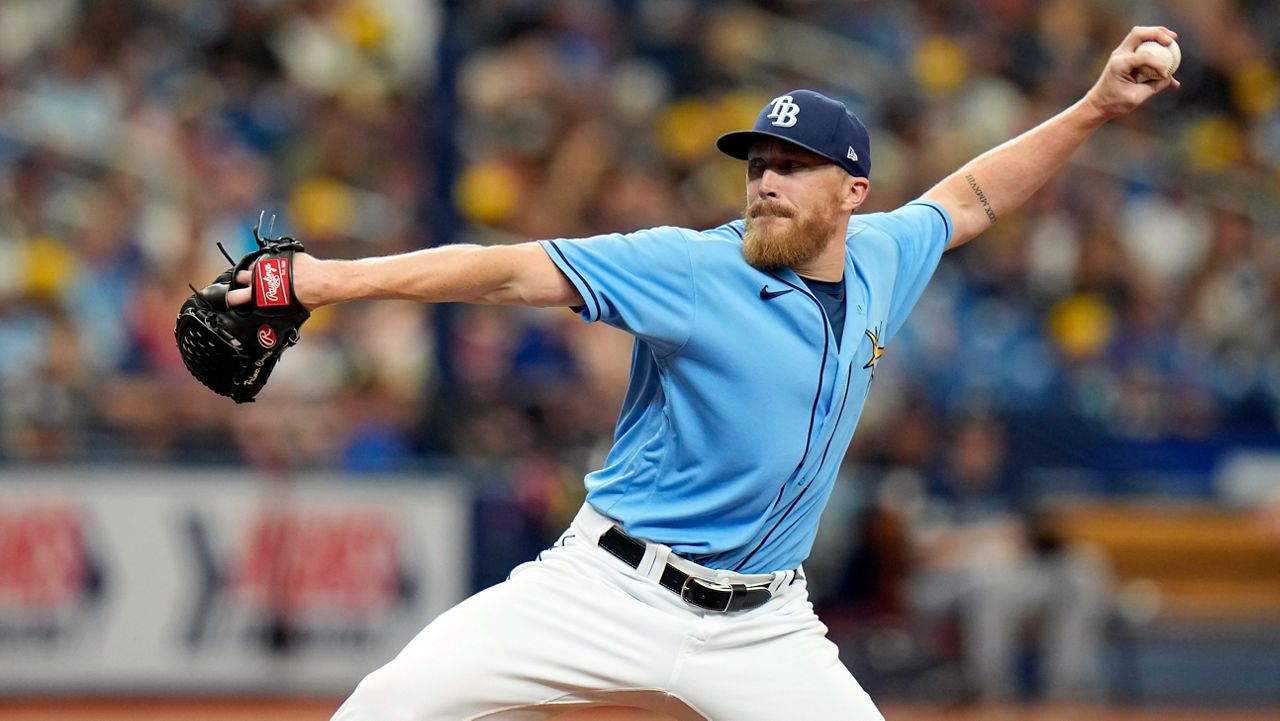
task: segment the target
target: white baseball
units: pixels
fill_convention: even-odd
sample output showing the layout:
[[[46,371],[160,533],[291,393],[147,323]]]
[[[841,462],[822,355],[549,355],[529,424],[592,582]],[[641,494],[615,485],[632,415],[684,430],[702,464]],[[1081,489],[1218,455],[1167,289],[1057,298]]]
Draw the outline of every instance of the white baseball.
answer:
[[[1146,82],[1158,80],[1165,76],[1171,76],[1179,67],[1181,59],[1181,51],[1175,40],[1167,46],[1155,41],[1145,41],[1137,47],[1136,52],[1149,54],[1155,56],[1159,64],[1167,68],[1164,76],[1148,68],[1139,68],[1135,79],[1139,82]]]

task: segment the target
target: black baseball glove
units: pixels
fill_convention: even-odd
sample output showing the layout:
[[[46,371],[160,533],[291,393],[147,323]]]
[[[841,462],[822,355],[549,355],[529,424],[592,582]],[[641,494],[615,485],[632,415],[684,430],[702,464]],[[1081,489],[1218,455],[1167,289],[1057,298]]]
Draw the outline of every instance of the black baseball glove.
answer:
[[[305,250],[302,244],[290,237],[264,238],[258,234],[262,218],[252,232],[259,248],[235,262],[219,243],[219,248],[233,266],[200,291],[192,287],[193,293],[183,304],[178,315],[175,330],[177,345],[186,367],[195,378],[216,393],[232,398],[237,403],[251,402],[263,387],[284,350],[297,342],[301,325],[310,317],[310,312],[297,302],[293,289],[292,271],[294,254]],[[252,267],[252,302],[230,308],[226,303],[227,292],[238,287],[237,274]]]

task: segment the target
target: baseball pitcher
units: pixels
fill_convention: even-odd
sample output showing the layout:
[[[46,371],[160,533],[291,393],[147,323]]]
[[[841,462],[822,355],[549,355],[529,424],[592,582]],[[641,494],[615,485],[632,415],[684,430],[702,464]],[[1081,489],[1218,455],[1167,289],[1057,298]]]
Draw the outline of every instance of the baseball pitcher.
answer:
[[[1136,51],[1145,40],[1171,45],[1176,35],[1164,27],[1135,27],[1112,54],[1099,80],[1082,99],[1053,118],[972,160],[913,202],[888,213],[856,214],[869,192],[873,156],[867,130],[841,103],[807,89],[783,93],[763,107],[752,129],[720,136],[718,149],[747,163],[744,217],[708,231],[664,226],[632,233],[494,247],[450,246],[390,257],[343,261],[293,254],[290,287],[304,309],[361,298],[571,307],[587,321],[609,323],[635,336],[630,383],[605,465],[586,476],[587,503],[554,546],[514,570],[507,581],[477,594],[428,624],[395,659],[369,674],[335,714],[339,721],[458,721],[462,719],[543,719],[582,703],[634,705],[689,720],[881,719],[875,705],[839,660],[807,598],[804,561],[885,347],[905,322],[945,250],[965,243],[1026,201],[1100,125],[1178,83],[1155,55]],[[254,306],[253,268],[237,271],[225,301],[231,309]]]

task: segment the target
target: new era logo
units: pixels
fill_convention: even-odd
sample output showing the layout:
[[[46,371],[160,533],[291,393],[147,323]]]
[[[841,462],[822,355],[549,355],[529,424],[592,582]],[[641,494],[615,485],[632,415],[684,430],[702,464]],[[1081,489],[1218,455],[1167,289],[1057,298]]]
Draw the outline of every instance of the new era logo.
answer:
[[[855,150],[852,146],[848,146],[847,157],[850,161],[858,162],[858,156]]]

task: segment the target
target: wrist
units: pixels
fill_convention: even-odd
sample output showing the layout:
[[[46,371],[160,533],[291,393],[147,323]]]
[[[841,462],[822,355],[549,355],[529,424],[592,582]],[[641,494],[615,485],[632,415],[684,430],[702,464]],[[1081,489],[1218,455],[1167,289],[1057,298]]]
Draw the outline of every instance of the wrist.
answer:
[[[299,290],[299,300],[312,309],[323,306],[336,304],[348,300],[340,286],[340,281],[344,275],[339,266],[347,261],[325,260],[309,257],[306,266],[308,281],[304,290]]]
[[[1071,111],[1077,122],[1081,124],[1087,131],[1093,131],[1117,115],[1107,109],[1103,101],[1098,98],[1096,92],[1090,92],[1072,107]]]

